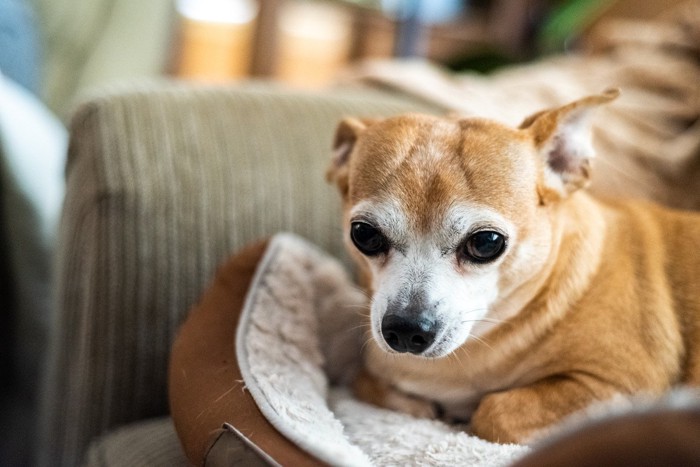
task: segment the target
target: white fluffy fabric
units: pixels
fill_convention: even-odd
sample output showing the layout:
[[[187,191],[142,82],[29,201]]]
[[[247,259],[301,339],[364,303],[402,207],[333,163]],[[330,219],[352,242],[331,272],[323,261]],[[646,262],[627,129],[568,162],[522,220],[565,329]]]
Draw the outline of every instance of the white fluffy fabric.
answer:
[[[273,238],[253,280],[239,325],[236,352],[241,371],[247,387],[266,418],[283,434],[318,459],[333,465],[450,465],[495,466],[506,465],[528,452],[525,446],[493,444],[468,435],[458,427],[431,420],[425,420],[382,409],[357,401],[342,385],[354,371],[359,361],[362,330],[361,314],[366,312],[366,298],[352,283],[338,262],[298,237],[282,234]]]

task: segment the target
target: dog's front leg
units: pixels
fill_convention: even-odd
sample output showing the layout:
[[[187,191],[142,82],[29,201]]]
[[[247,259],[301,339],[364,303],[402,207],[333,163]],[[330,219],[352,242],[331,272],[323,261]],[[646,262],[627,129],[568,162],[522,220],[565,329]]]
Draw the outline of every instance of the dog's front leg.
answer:
[[[616,393],[613,388],[588,383],[569,376],[554,376],[531,385],[491,394],[483,397],[471,420],[471,431],[479,437],[493,442],[525,444],[547,433],[548,429],[569,415],[588,406],[594,401],[608,399]]]
[[[375,405],[381,407],[402,412],[420,418],[429,418],[434,419],[438,417],[439,410],[437,404],[425,399],[405,393],[394,387],[386,382],[381,380],[363,369],[361,370],[353,384],[353,391],[356,397],[361,400]]]

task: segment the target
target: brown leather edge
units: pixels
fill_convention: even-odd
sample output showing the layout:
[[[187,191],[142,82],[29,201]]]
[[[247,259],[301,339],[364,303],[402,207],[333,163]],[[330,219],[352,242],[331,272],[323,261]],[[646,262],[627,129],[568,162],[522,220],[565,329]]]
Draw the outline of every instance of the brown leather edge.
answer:
[[[241,434],[233,427],[227,424],[224,428],[221,429],[212,436],[214,440],[210,448],[205,456],[204,467],[218,467],[223,466],[227,467],[240,465],[248,467],[280,467],[280,465]]]
[[[301,449],[278,432],[262,414],[244,384],[234,351],[237,327],[247,293],[258,265],[270,244],[268,239],[244,248],[220,267],[213,282],[203,295],[199,304],[193,308],[179,331],[172,348],[169,371],[169,396],[171,412],[177,433],[187,457],[195,465],[204,465],[206,457],[212,446],[220,438],[222,426],[226,423],[233,425],[245,438],[265,452],[276,462],[282,465],[316,466],[325,464]]]
[[[625,414],[596,422],[545,442],[537,447],[528,455],[516,462],[510,467],[615,467],[625,465],[643,467],[670,466],[700,466],[700,403],[692,407],[681,409],[665,409],[644,413]]]

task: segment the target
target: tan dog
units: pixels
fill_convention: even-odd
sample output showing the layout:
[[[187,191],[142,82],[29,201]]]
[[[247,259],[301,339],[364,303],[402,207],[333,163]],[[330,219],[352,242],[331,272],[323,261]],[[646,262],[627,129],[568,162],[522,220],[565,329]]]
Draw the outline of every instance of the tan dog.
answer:
[[[369,317],[372,337],[365,349],[365,372],[355,385],[359,396],[380,405],[420,415],[436,415],[435,406],[451,417],[470,419],[473,432],[484,439],[502,442],[527,442],[567,415],[600,400],[637,393],[660,394],[676,384],[700,385],[700,215],[668,210],[649,203],[603,201],[580,189],[588,183],[592,153],[589,119],[592,110],[618,96],[613,89],[528,118],[517,130],[483,119],[442,118],[414,114],[373,121],[348,119],[339,124],[335,141],[335,157],[328,175],[342,193],[347,244],[373,297]]]

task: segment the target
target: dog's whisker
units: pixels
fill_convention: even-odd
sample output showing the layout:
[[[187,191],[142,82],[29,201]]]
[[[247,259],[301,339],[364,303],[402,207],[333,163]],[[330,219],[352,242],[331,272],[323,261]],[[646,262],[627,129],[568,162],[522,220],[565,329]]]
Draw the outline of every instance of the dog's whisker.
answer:
[[[484,313],[488,312],[488,308],[477,308],[473,309],[467,310],[463,312],[466,315],[476,313]]]
[[[366,298],[370,300],[371,300],[372,297],[371,296],[366,289],[357,285],[353,284],[352,283],[351,288],[354,290],[360,293]]]
[[[493,351],[494,349],[486,340],[476,335],[470,335],[470,339],[471,338],[482,344],[488,348],[488,349]]]
[[[351,304],[349,304],[343,305],[343,308],[349,310],[357,309],[364,310],[370,310],[371,306],[368,304],[355,304],[349,305]]]
[[[369,318],[371,310],[359,308],[355,310],[349,310],[354,312],[353,313],[353,314],[362,318]]]
[[[451,359],[455,360],[458,365],[462,368],[465,368],[465,366],[460,357],[458,352],[455,351],[448,354]]]
[[[355,311],[355,315],[358,316],[365,318],[369,318],[370,314],[370,310],[368,309],[361,309]]]
[[[343,307],[346,308],[361,308],[365,309],[366,308],[370,308],[370,304],[368,303],[363,303],[361,304],[358,303],[354,304],[344,304]]]
[[[362,323],[355,326],[351,326],[353,327],[349,328],[349,331],[355,331],[359,329],[365,330],[367,331],[371,330],[371,326],[370,323]]]
[[[509,324],[511,323],[507,320],[503,320],[488,318],[475,318],[477,319],[466,320],[462,320],[461,323],[462,324],[478,322],[484,322],[494,324]]]
[[[365,341],[361,347],[360,352],[362,355],[364,352],[366,347],[369,345],[373,338],[372,336],[369,336]]]

